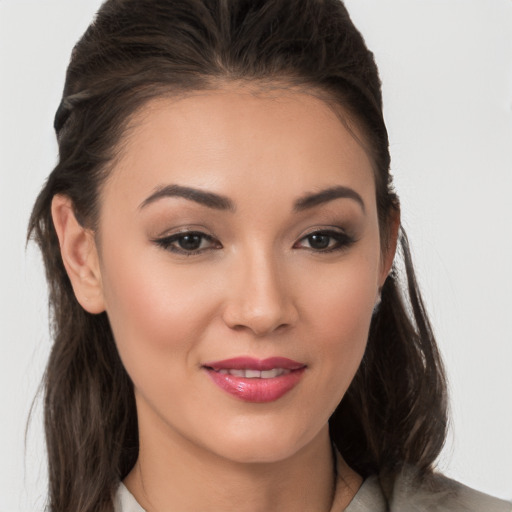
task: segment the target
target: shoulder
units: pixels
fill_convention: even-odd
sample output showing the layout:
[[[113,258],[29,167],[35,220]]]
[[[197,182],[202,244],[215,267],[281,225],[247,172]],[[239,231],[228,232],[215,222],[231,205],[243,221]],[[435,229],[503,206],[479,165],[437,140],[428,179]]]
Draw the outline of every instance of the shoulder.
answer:
[[[422,478],[418,477],[416,471],[410,468],[405,468],[397,477],[394,484],[390,506],[390,512],[512,512],[512,503],[497,499],[468,487],[460,483],[438,474]]]

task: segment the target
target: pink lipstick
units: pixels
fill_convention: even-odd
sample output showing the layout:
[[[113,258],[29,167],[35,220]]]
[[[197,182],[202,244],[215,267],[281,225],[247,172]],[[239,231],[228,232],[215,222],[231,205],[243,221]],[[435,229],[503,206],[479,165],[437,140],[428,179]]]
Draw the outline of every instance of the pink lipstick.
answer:
[[[245,401],[261,403],[275,401],[284,395],[298,384],[306,368],[305,364],[282,357],[274,357],[262,360],[248,357],[239,357],[225,360],[205,363],[203,367],[214,383],[222,389],[232,395]]]

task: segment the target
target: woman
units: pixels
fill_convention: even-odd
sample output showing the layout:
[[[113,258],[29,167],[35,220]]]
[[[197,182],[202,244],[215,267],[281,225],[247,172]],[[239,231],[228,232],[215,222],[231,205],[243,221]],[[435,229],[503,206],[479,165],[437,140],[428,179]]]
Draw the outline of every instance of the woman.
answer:
[[[29,228],[44,252],[56,337],[46,374],[45,417],[50,473],[50,511],[221,510],[422,510],[510,510],[510,506],[433,475],[433,464],[444,442],[446,425],[446,387],[442,366],[416,284],[404,233],[399,234],[399,203],[389,175],[388,138],[383,120],[379,78],[373,59],[341,3],[334,0],[298,2],[109,0],[74,50],[55,124],[61,158],[35,204]],[[393,265],[398,238],[406,283],[401,284],[400,268]]]

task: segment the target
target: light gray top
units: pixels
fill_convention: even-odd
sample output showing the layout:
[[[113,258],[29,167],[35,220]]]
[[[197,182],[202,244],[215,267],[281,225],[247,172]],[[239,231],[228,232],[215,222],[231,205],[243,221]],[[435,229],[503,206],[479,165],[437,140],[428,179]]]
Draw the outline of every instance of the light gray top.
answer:
[[[418,485],[413,483],[414,471],[405,470],[395,481],[389,512],[512,512],[512,503],[496,499],[441,476],[437,476],[433,479]],[[386,502],[377,476],[373,476],[366,479],[344,512],[386,512]],[[115,512],[145,512],[125,486],[121,482],[115,497]],[[343,512],[338,504],[342,494],[337,492],[330,512]],[[336,490],[341,488],[340,483],[342,479],[338,479]],[[434,490],[442,487],[442,491]]]
[[[500,500],[474,490],[454,481],[438,475],[428,482],[414,483],[414,471],[406,470],[395,480],[390,504],[389,512],[512,512],[512,503]],[[386,504],[379,480],[377,476],[372,476],[365,481],[347,508],[344,512],[386,512]],[[341,509],[334,509],[330,512],[341,512]]]

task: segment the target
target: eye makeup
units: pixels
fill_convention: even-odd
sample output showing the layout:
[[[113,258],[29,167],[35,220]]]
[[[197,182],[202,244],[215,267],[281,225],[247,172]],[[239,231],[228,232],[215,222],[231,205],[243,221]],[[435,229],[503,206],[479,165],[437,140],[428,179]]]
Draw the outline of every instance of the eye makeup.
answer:
[[[346,251],[362,237],[366,216],[350,203],[344,202],[344,206],[331,204],[319,206],[315,212],[299,213],[297,222],[292,218],[289,224],[280,229],[276,226],[276,241],[280,238],[289,249],[309,251],[318,255]],[[239,236],[248,234],[240,232],[241,227],[235,225],[230,228],[230,223],[224,216],[220,219],[204,218],[204,211],[199,218],[195,213],[184,211],[177,212],[167,210],[165,214],[156,216],[151,230],[155,235],[149,237],[150,241],[160,248],[179,256],[194,256],[222,249],[226,243],[230,244]],[[211,228],[213,221],[222,223],[216,226],[221,232],[218,237]],[[252,229],[249,225],[246,229]]]
[[[208,250],[222,249],[222,246],[218,240],[212,236],[200,231],[194,230],[185,230],[174,234],[160,238],[153,239],[152,241],[157,245],[165,250],[178,254],[189,256],[192,255],[199,254]]]
[[[341,231],[338,230],[332,229],[321,229],[313,230],[294,244],[294,248],[298,248],[307,249],[313,252],[326,253],[337,251],[346,250],[357,241],[352,237]],[[308,246],[303,246],[304,242],[308,244]]]
[[[191,256],[203,253],[212,250],[218,250],[223,248],[222,244],[217,238],[202,231],[185,229],[177,233],[162,237],[153,239],[152,242],[162,249],[180,255]],[[336,228],[314,228],[292,245],[292,249],[297,249],[308,250],[315,253],[330,253],[338,251],[346,250],[356,242],[355,238]]]

